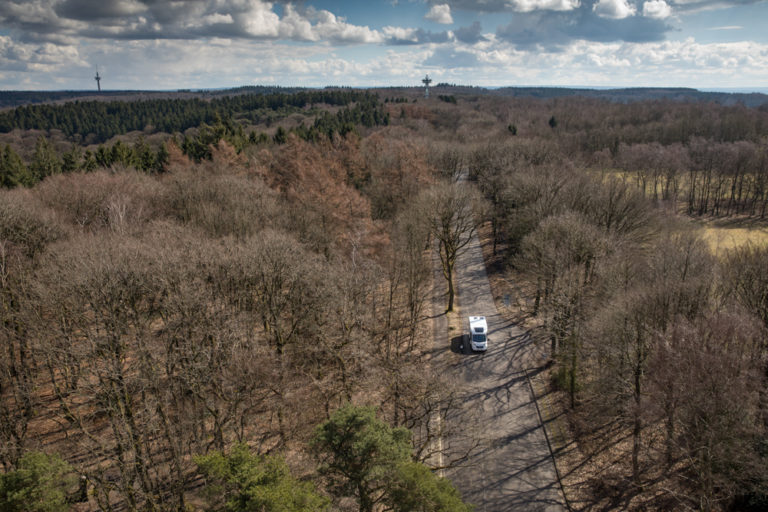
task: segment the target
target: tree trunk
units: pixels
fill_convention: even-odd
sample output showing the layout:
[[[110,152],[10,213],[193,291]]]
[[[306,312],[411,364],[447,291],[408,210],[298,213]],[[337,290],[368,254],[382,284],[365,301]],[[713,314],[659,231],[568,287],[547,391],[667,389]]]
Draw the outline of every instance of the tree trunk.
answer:
[[[573,409],[575,408],[575,399],[576,377],[576,372],[577,358],[575,342],[572,338],[570,348],[571,352],[570,363],[569,387],[570,403],[570,408]]]
[[[634,398],[635,404],[633,427],[632,470],[633,476],[633,480],[636,484],[640,484],[639,456],[641,441],[642,424],[640,407],[641,403],[641,375],[642,371],[640,367],[640,363],[635,367],[634,378]]]
[[[492,251],[493,256],[496,256],[497,252],[498,225],[495,214],[492,220],[492,238],[493,242]]]
[[[675,430],[674,413],[674,404],[672,398],[668,397],[665,404],[665,408],[666,446],[666,452],[665,454],[667,470],[671,469],[674,461],[674,434]]]
[[[453,278],[453,271],[452,267],[448,267],[447,271],[448,291],[448,303],[447,307],[446,312],[452,312],[454,308],[454,304],[455,292]]]
[[[366,490],[362,484],[358,484],[358,492],[360,504],[359,512],[373,512],[373,503],[371,499]]]

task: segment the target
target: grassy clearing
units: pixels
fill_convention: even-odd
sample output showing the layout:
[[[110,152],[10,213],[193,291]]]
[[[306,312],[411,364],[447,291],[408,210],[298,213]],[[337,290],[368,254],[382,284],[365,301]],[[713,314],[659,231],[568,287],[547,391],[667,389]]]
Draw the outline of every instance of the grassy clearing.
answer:
[[[768,224],[750,218],[732,217],[724,220],[718,220],[700,221],[701,227],[700,235],[707,243],[713,253],[717,256],[722,256],[729,250],[749,244],[760,246],[768,246]],[[634,173],[624,172],[616,169],[601,171],[605,179],[617,178],[636,185],[638,181]],[[678,176],[678,197],[685,197],[688,191],[688,182],[685,175]],[[677,212],[682,214],[686,202],[679,200],[676,207]],[[653,189],[646,185],[645,197],[652,197]]]
[[[751,226],[738,223],[732,223],[728,224],[706,224],[701,229],[701,236],[707,243],[714,254],[720,256],[729,250],[735,248],[748,244],[760,246],[764,246],[768,245],[768,226]]]

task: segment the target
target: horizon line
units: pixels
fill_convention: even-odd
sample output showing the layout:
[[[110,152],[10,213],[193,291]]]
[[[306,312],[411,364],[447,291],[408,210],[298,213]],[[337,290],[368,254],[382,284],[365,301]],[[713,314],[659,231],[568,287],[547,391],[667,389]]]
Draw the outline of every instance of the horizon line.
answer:
[[[210,91],[223,91],[251,87],[295,89],[330,89],[334,88],[351,89],[391,89],[395,88],[410,89],[423,89],[424,85],[340,85],[336,84],[320,85],[247,84],[243,85],[208,87],[184,87],[160,89],[102,89],[101,91],[89,89],[0,89],[0,94],[7,93],[92,93],[96,94],[137,92],[158,93],[174,93],[189,92],[194,93]],[[768,86],[699,87],[691,86],[657,85],[616,86],[596,85],[475,85],[444,82],[440,82],[430,88],[449,86],[450,87],[494,90],[501,89],[566,89],[603,91],[618,90],[642,90],[647,89],[670,90],[687,90],[699,92],[713,92],[751,94],[768,94]]]

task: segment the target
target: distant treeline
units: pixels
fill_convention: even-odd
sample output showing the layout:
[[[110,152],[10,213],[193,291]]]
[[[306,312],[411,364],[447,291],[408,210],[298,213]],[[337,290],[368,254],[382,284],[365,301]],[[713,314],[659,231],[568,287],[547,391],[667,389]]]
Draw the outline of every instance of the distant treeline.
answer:
[[[277,93],[290,94],[296,93],[308,89],[296,87],[264,86],[243,86],[234,88],[220,89],[180,89],[173,91],[113,90],[103,91],[88,90],[66,91],[0,91],[0,108],[15,107],[22,105],[63,101],[72,101],[82,98],[111,98],[115,100],[125,100],[129,98],[158,99],[172,95],[179,99],[193,95],[199,97],[212,97],[245,94],[273,94]]]
[[[340,109],[334,114],[324,110],[310,126],[302,124],[287,130],[280,126],[272,136],[264,132],[246,131],[242,124],[234,122],[231,117],[221,118],[218,111],[213,112],[214,121],[211,125],[204,121],[195,127],[193,131],[183,136],[175,135],[169,140],[187,156],[196,162],[211,159],[213,149],[220,141],[224,141],[239,152],[249,146],[269,143],[284,144],[292,133],[303,140],[316,141],[325,138],[330,139],[356,131],[358,126],[371,127],[389,124],[389,114],[385,113],[375,95],[356,93],[314,92],[314,98],[323,97],[329,101],[340,101],[339,96],[352,94],[356,101],[354,105]],[[47,138],[39,137],[30,161],[26,163],[8,144],[0,152],[0,187],[32,186],[48,176],[79,171],[89,172],[99,168],[108,168],[118,164],[152,174],[163,172],[168,160],[167,142],[155,152],[142,136],[132,145],[118,141],[109,146],[101,143],[95,151],[86,150],[75,144],[60,156]],[[272,103],[277,109],[286,104],[297,105],[308,102],[304,93],[299,93],[297,99],[286,99],[285,95]],[[142,103],[126,103],[128,107]]]
[[[768,104],[768,95],[757,93],[741,93],[707,92],[689,88],[629,88],[607,89],[566,88],[550,87],[502,87],[488,92],[496,95],[505,96],[542,98],[576,97],[593,98],[621,103],[629,103],[653,100],[671,100],[683,102],[712,102],[727,105],[742,104],[749,107],[757,107]]]
[[[146,94],[144,93],[125,91],[113,91],[96,93],[96,91],[0,91],[0,108],[14,107],[29,104],[74,100],[81,98],[90,97],[97,95],[104,97],[113,97],[124,96],[128,94]]]
[[[157,131],[171,133],[182,132],[189,128],[199,126],[204,123],[213,124],[219,119],[233,118],[239,115],[247,115],[251,121],[257,121],[252,114],[261,111],[277,111],[283,109],[301,109],[314,104],[325,104],[337,106],[348,105],[354,102],[365,102],[378,101],[369,93],[346,90],[324,90],[320,91],[304,91],[293,94],[280,93],[272,94],[238,94],[205,100],[200,98],[184,99],[155,99],[130,102],[124,101],[77,101],[60,105],[28,105],[0,113],[0,132],[6,133],[15,129],[60,130],[68,137],[80,136],[84,140],[90,136],[89,142],[96,143],[105,141],[117,135],[150,127]]]

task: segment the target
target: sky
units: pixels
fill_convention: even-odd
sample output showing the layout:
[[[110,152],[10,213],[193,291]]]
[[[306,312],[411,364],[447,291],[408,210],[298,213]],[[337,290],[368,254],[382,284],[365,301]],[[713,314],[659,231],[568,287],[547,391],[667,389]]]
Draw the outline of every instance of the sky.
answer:
[[[650,87],[691,87],[707,90],[730,89],[768,91],[768,0],[297,0],[293,1],[233,0],[0,0],[0,90],[95,90],[97,70],[104,90],[165,90],[267,85],[319,87],[330,86],[417,86],[427,73],[434,81],[475,86]]]

